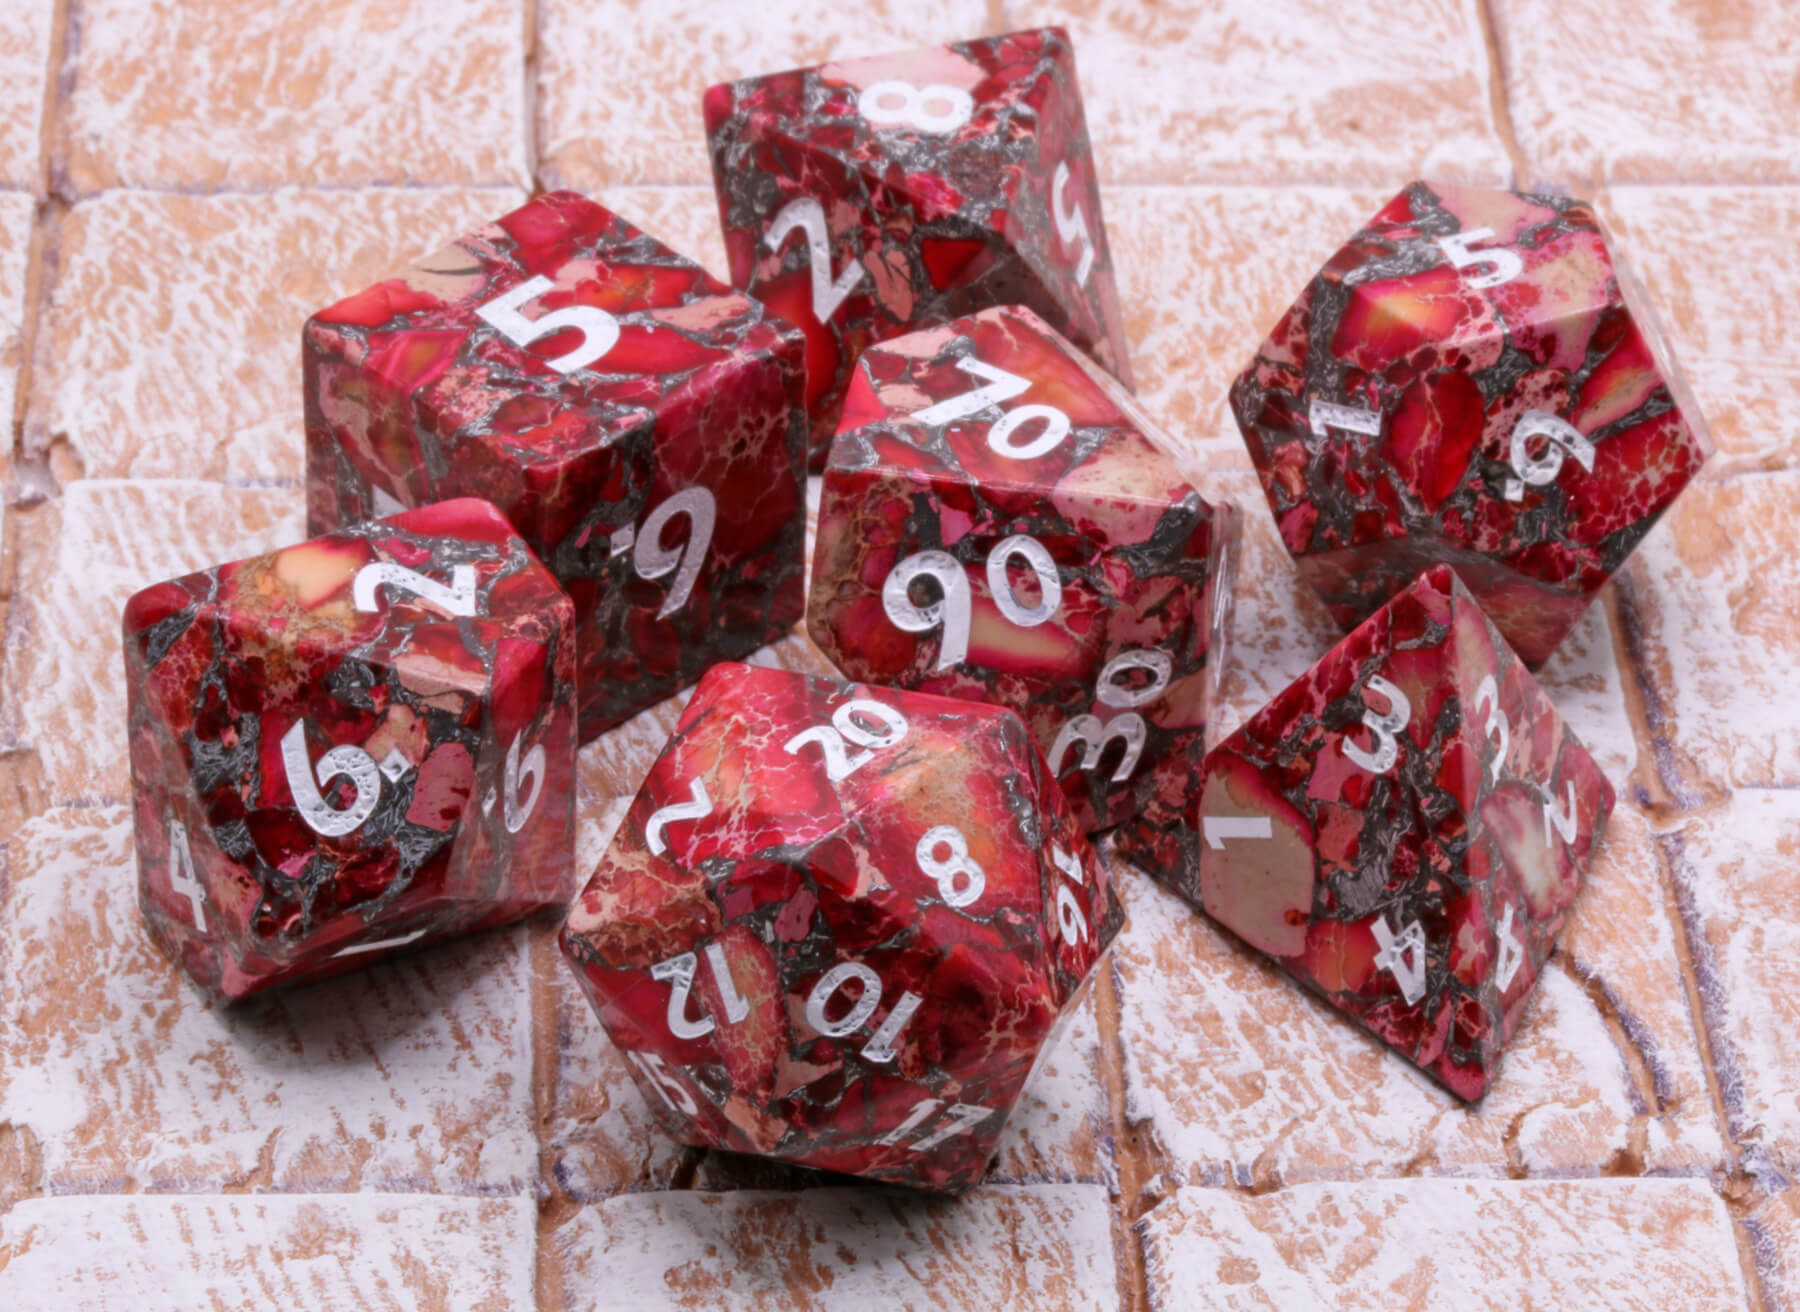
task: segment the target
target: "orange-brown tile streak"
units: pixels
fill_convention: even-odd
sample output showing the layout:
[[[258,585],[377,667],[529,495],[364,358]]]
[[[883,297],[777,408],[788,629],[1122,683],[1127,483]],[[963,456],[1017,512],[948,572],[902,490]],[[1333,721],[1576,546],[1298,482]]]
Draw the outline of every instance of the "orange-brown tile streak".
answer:
[[[1380,12],[1334,0],[973,0],[736,6],[716,0],[313,0],[273,7],[240,0],[10,0],[0,34],[0,628],[0,1307],[270,1306],[581,1309],[598,1307],[1491,1308],[1800,1309],[1800,701],[1800,386],[1789,311],[1800,294],[1797,34],[1785,0],[1415,0]],[[1136,872],[1121,872],[1131,920],[1010,1126],[985,1184],[959,1201],[922,1199],[681,1147],[662,1139],[541,924],[513,928],[230,1011],[206,1003],[147,942],[136,912],[117,629],[121,601],[142,584],[301,537],[298,332],[305,313],[540,189],[577,186],[724,274],[698,96],[710,81],[1048,21],[1074,37],[1139,389],[1206,491],[1247,511],[1234,637],[1216,733],[1225,735],[1326,650],[1334,629],[1281,548],[1225,402],[1226,384],[1310,271],[1387,195],[1412,176],[1546,184],[1593,196],[1652,295],[1717,442],[1717,456],[1542,672],[1545,687],[1620,790],[1619,810],[1572,925],[1486,1100],[1463,1108]],[[678,697],[589,744],[580,758],[578,860],[591,867],[678,714]],[[758,658],[813,673],[829,668],[800,630]]]

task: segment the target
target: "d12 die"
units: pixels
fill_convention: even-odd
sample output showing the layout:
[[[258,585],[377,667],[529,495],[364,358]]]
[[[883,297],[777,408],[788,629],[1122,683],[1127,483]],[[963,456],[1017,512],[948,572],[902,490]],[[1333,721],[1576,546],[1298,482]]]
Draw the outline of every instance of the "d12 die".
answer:
[[[786,632],[801,614],[804,541],[804,345],[799,333],[603,207],[570,192],[544,195],[399,275],[314,315],[304,332],[309,524],[314,534],[406,506],[475,495],[496,503],[567,590],[576,605],[583,740],[688,685],[717,659],[743,655]]]
[[[574,649],[572,604],[492,505],[465,499],[424,508],[150,587],[128,601],[123,620],[141,907],[152,936],[201,984],[232,999],[278,984],[327,977],[389,954],[562,905],[573,892]]]
[[[962,1189],[979,1179],[1032,1066],[1123,916],[1108,880],[1015,715],[997,708],[726,663],[705,676],[567,922],[561,941],[589,998],[658,1115],[677,1139],[928,1188]]]
[[[1114,279],[1070,43],[1062,29],[1048,28],[879,57],[844,61],[711,87],[704,108],[732,279],[807,331],[813,468],[822,464],[854,362],[871,342],[999,304],[1027,304],[1126,383],[1130,377]]]
[[[1004,704],[1023,716],[1087,829],[1103,827],[1144,811],[1179,816],[1197,787],[1205,724],[1227,629],[1237,519],[1233,506],[1210,507],[1159,448],[1160,433],[1125,392],[1027,309],[1001,307],[872,347],[860,360],[824,480],[807,621],[814,639],[849,677]]]
[[[1178,892],[1465,1100],[1482,1095],[1569,912],[1614,801],[1613,790],[1531,675],[1447,566],[1422,575],[1208,755],[1197,811],[1197,863],[1173,868]]]
[[[1571,199],[1414,182],[1335,255],[1282,318],[1232,389],[1233,407],[1288,550],[1345,628],[1364,618],[1433,562],[1453,564],[1513,646],[1534,668],[1545,659],[1701,465],[1710,447],[1701,418],[1659,338],[1647,303],[1612,257],[1591,206]]]

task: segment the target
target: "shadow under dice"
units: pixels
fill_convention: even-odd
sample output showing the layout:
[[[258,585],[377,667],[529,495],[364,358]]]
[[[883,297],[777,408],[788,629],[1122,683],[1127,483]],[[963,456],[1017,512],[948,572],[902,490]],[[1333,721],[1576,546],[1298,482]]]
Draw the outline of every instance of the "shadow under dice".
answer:
[[[233,1000],[278,984],[328,977],[389,954],[563,905],[573,893],[574,645],[572,607],[556,583],[492,505],[465,499],[431,506],[149,587],[128,601],[123,621],[141,909],[154,939],[202,985]]]
[[[1016,717],[1003,710],[913,693],[816,680],[780,671],[724,663],[705,676],[569,918],[561,942],[591,1003],[659,1118],[675,1139],[932,1189],[963,1189],[980,1179],[1019,1092],[1124,915],[1101,867]]]
[[[606,209],[571,192],[541,196],[405,272],[313,315],[304,332],[309,530],[317,533],[401,508],[459,496],[479,496],[499,506],[575,602],[583,741],[690,684],[715,660],[743,655],[784,634],[801,615],[804,541],[804,342],[799,332]]]
[[[1536,669],[1710,454],[1705,426],[1656,328],[1647,300],[1611,254],[1591,206],[1578,200],[1419,182],[1411,184],[1332,258],[1278,323],[1231,391],[1232,405],[1284,539],[1302,574],[1345,628],[1363,619],[1433,562],[1453,565],[1518,652]]]
[[[1150,437],[1157,431],[1128,395],[1028,310],[1005,306],[874,346],[860,359],[824,479],[807,624],[816,643],[849,677],[1005,705],[1023,717],[1087,830],[1141,815],[1153,826],[1178,820],[1197,790],[1206,716],[1215,690],[1230,601],[1237,514],[1231,505],[1209,506]]]
[[[1118,377],[1131,381],[1114,277],[1070,42],[1061,28],[1046,28],[884,56],[839,62],[713,86],[704,97],[704,111],[732,279],[806,331],[812,467],[822,465],[856,357],[872,342],[999,304],[1026,304]]]
[[[1188,863],[1166,880],[1182,895],[1464,1100],[1482,1096],[1574,902],[1614,801],[1613,788],[1449,566],[1438,566],[1421,576],[1208,755]]]

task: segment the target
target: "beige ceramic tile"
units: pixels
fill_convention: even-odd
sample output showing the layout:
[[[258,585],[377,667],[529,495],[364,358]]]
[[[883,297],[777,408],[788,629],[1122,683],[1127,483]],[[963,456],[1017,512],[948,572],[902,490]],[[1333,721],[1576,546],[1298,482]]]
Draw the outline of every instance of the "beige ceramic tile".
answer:
[[[139,917],[130,814],[125,807],[51,810],[12,836],[6,852],[7,910],[0,931],[0,1120],[34,1141],[45,1192],[383,1189],[510,1192],[531,1188],[536,1174],[525,931],[517,927],[375,965],[349,976],[227,1009],[211,1004],[150,942]]]
[[[759,7],[754,13],[701,0],[540,0],[537,39],[539,70],[537,105],[541,176],[547,187],[568,186],[590,191],[636,183],[712,184],[700,102],[710,84],[777,72],[835,59],[877,54],[981,36],[990,30],[989,7],[978,0],[879,0],[849,8],[826,4]]]
[[[1131,919],[1114,947],[1120,988],[1127,1116],[1151,1155],[1151,1170],[1182,1183],[1287,1183],[1343,1174],[1596,1175],[1608,1171],[1702,1173],[1721,1165],[1724,1154],[1700,1062],[1648,827],[1634,811],[1619,809],[1572,923],[1484,1102],[1466,1108],[1146,878],[1124,881]]]
[[[1791,1188],[1762,1202],[1742,1221],[1752,1255],[1753,1265],[1767,1312],[1791,1312],[1800,1306],[1800,1189]]]
[[[1095,1185],[984,1187],[956,1199],[930,1199],[900,1192],[826,1188],[796,1193],[654,1193],[630,1195],[582,1209],[546,1239],[540,1255],[549,1308],[566,1309],[731,1307],[749,1312],[813,1308],[1107,1309],[1119,1306],[1108,1193]]]
[[[1623,5],[1607,0],[1507,0],[1492,6],[1513,127],[1533,177],[1584,189],[1599,181],[1731,183],[1800,181],[1800,160],[1793,148],[1793,124],[1800,111],[1800,81],[1794,77],[1795,31],[1790,0],[1683,0],[1679,3]]]
[[[205,197],[117,191],[75,206],[61,226],[56,279],[37,353],[40,365],[25,433],[28,452],[66,436],[89,477],[182,477],[295,482],[304,476],[300,365],[300,330],[308,314],[385,276],[521,202],[524,194],[508,190],[287,191]]]
[[[1615,226],[1625,251],[1649,291],[1675,355],[1682,366],[1719,447],[1702,475],[1715,478],[1749,469],[1800,465],[1800,363],[1789,348],[1788,308],[1800,294],[1800,262],[1793,257],[1792,234],[1800,225],[1800,190],[1791,188],[1613,187],[1606,194],[1605,213]]]
[[[36,206],[30,196],[20,193],[0,193],[0,421],[6,424],[10,435],[17,399],[16,389],[23,355],[23,328],[28,253]],[[0,472],[0,541],[4,541],[5,505],[11,498],[7,485],[12,482],[10,439],[0,441]],[[4,582],[0,582],[0,595],[7,591]]]
[[[304,539],[303,499],[299,491],[243,490],[190,481],[78,480],[52,501],[11,511],[17,525],[19,585],[10,608],[0,675],[0,747],[35,751],[53,801],[122,800],[129,790],[125,740],[125,702],[119,628],[122,606],[135,591],[151,583]]]
[[[40,135],[55,6],[53,0],[9,0],[5,22],[0,24],[0,187],[18,188],[37,193],[41,184],[41,142]]]
[[[1139,1222],[1153,1312],[1206,1308],[1245,1312],[1424,1312],[1431,1310],[1605,1308],[1615,1312],[1741,1312],[1747,1301],[1728,1214],[1721,1200],[1702,1181],[1612,1180],[1594,1182],[1367,1181],[1302,1186],[1255,1198],[1224,1190],[1184,1189]]]
[[[1693,917],[1695,960],[1727,1112],[1739,1144],[1750,1152],[1753,1167],[1771,1159],[1790,1174],[1800,1170],[1800,919],[1796,919],[1794,871],[1800,866],[1800,791],[1737,791],[1725,806],[1681,826],[1662,841],[1669,864],[1684,894],[1683,913]]]
[[[532,1303],[535,1209],[528,1198],[492,1199],[364,1194],[316,1197],[66,1197],[23,1202],[7,1219],[0,1254],[0,1301],[13,1312],[142,1312],[287,1308],[379,1310],[524,1308]]]
[[[1063,23],[1074,39],[1085,107],[1099,176],[1109,182],[1194,183],[1341,182],[1396,187],[1415,175],[1498,182],[1509,176],[1509,162],[1494,122],[1479,0],[1417,0],[1379,22],[1365,8],[1322,0],[1186,0],[1147,6],[1132,0],[1033,1],[1008,5],[1008,19],[1021,26]]]
[[[1623,574],[1627,615],[1644,669],[1647,713],[1658,742],[1658,767],[1678,801],[1693,805],[1726,789],[1800,784],[1800,699],[1794,696],[1794,671],[1800,663],[1800,631],[1795,604],[1800,588],[1800,472],[1779,472],[1690,486],[1649,536]]]
[[[279,6],[244,0],[195,5],[179,0],[81,0],[73,22],[60,183],[76,196],[116,187],[216,190],[298,184],[353,186],[389,183],[524,185],[528,179],[524,16],[515,0],[292,0]]]

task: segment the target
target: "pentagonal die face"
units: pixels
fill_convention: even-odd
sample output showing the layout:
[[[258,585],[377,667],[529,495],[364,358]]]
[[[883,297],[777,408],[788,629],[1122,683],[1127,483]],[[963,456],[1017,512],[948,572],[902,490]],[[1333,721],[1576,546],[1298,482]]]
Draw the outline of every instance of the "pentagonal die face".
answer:
[[[806,330],[813,468],[823,463],[857,356],[873,342],[997,304],[1026,304],[1122,380],[1130,377],[1114,279],[1071,47],[1065,31],[1047,28],[792,71],[711,87],[704,108],[732,280]]]
[[[1433,562],[1452,563],[1512,645],[1535,669],[1702,464],[1711,447],[1702,420],[1661,341],[1648,307],[1617,270],[1593,211],[1584,201],[1414,182],[1335,255],[1276,326],[1232,390],[1232,405],[1286,543],[1303,574],[1346,628],[1363,619]]]
[[[1470,1100],[1483,1094],[1571,908],[1614,801],[1614,791],[1540,688],[1447,566],[1421,576],[1209,755],[1197,810],[1197,859],[1175,882],[1180,893],[1456,1094]]]
[[[1006,306],[887,342],[863,354],[825,474],[807,622],[815,641],[849,677],[1005,705],[1021,715],[1085,827],[1092,830],[1150,811],[1178,818],[1197,787],[1205,724],[1227,628],[1236,516],[1231,505],[1209,506],[1148,435],[1156,432],[1127,395],[1030,311]]]
[[[1107,877],[1013,715],[957,701],[727,664],[706,675],[572,912],[561,940],[589,1000],[670,1134],[685,1141],[934,1189],[962,1189],[979,1179],[1030,1070],[1060,1015],[1123,919]]]
[[[431,506],[153,586],[129,600],[123,622],[141,907],[152,936],[202,985],[228,998],[342,972],[380,957],[562,904],[573,892],[574,643],[572,607],[554,581],[493,506],[469,500]]]
[[[406,506],[474,495],[495,503],[568,591],[576,607],[584,740],[684,687],[717,659],[742,655],[785,632],[801,614],[804,537],[804,344],[799,332],[601,206],[570,192],[544,195],[396,276],[315,314],[304,330],[309,525],[315,534]]]

